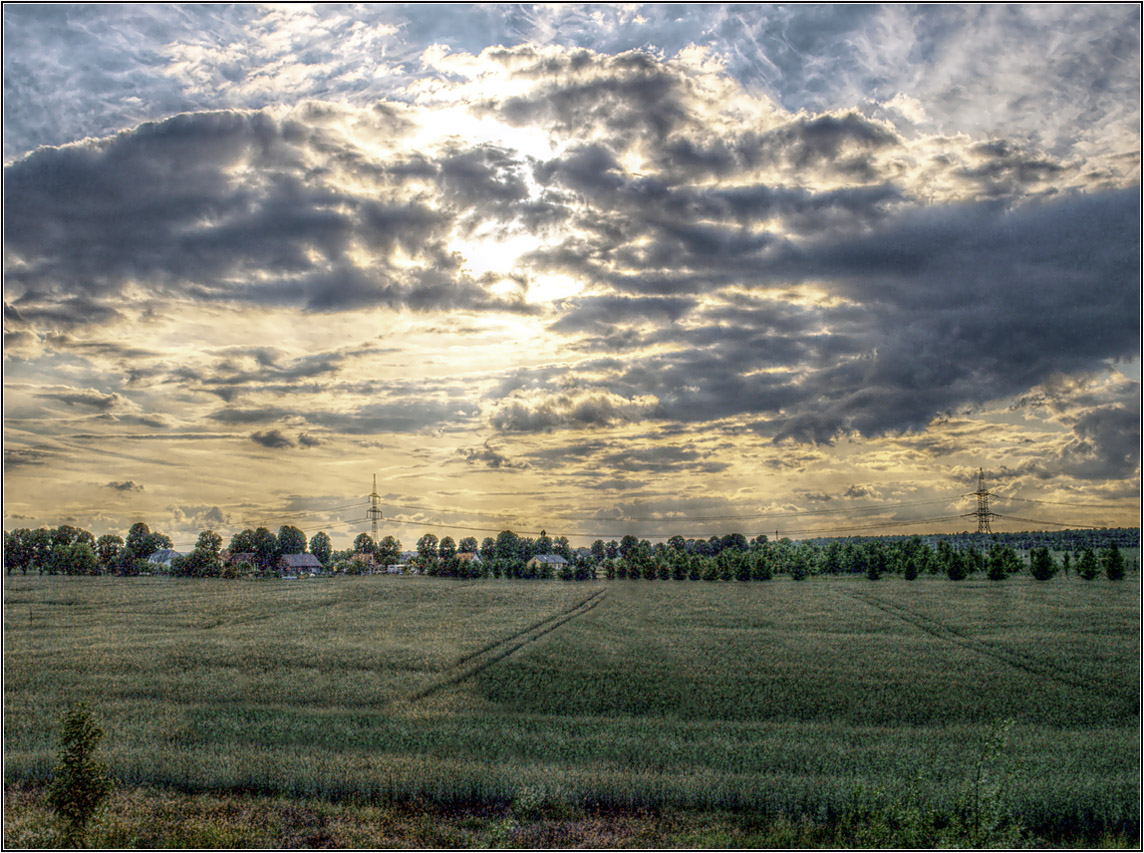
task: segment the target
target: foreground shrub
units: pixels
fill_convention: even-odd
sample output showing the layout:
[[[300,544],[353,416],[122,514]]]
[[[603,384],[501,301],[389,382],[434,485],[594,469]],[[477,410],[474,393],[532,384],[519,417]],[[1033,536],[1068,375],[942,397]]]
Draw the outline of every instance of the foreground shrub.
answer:
[[[82,703],[68,709],[61,718],[60,753],[47,794],[47,803],[65,822],[65,842],[70,846],[82,846],[88,822],[96,813],[112,788],[112,780],[105,765],[95,760],[94,753],[104,734],[87,707]]]

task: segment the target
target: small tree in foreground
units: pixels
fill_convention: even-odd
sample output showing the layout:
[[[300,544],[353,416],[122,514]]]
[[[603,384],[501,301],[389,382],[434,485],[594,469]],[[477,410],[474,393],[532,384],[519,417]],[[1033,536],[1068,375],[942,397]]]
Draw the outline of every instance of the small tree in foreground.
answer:
[[[1077,562],[1076,567],[1077,574],[1084,580],[1092,580],[1096,578],[1099,570],[1097,560],[1095,554],[1091,548],[1085,548]]]
[[[66,844],[82,846],[87,825],[110,791],[113,783],[105,765],[95,760],[94,753],[104,734],[91,712],[81,703],[68,709],[61,718],[60,750],[57,764],[47,791],[47,803],[66,823]]]
[[[1105,550],[1101,553],[1101,563],[1109,580],[1120,580],[1124,578],[1125,572],[1125,561],[1115,541],[1111,541]]]

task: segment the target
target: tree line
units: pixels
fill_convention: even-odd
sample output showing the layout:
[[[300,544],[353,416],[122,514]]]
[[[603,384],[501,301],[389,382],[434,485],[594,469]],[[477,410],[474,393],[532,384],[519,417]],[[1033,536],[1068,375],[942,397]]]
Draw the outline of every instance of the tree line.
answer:
[[[655,543],[630,535],[607,542],[596,540],[589,549],[573,549],[566,537],[525,537],[506,530],[479,543],[474,536],[459,540],[427,533],[418,540],[415,552],[405,560],[400,540],[388,535],[376,542],[366,533],[357,536],[351,549],[336,551],[324,530],[307,539],[302,529],[284,524],[276,534],[263,526],[234,533],[224,554],[222,537],[210,529],[202,531],[191,553],[175,557],[164,571],[176,575],[200,577],[234,577],[277,573],[283,555],[311,553],[327,572],[359,574],[395,565],[424,574],[464,578],[497,577],[522,578],[756,581],[784,574],[797,580],[813,575],[862,574],[874,581],[885,575],[900,575],[909,580],[924,574],[944,574],[956,581],[980,573],[995,581],[1026,570],[1034,578],[1047,579],[1061,572],[1091,579],[1101,574],[1119,580],[1129,568],[1120,550],[1120,541],[1139,542],[1138,529],[1109,530],[1099,550],[1090,530],[1070,538],[1055,531],[1052,542],[1060,547],[1034,546],[1023,555],[1003,538],[1021,534],[957,534],[946,537],[872,537],[794,542],[785,538],[772,542],[764,534],[750,540],[738,533],[693,540],[677,536]],[[6,572],[84,575],[132,575],[161,570],[146,559],[157,550],[171,547],[171,539],[140,522],[131,527],[126,538],[109,533],[96,539],[90,532],[66,525],[50,529],[18,529],[4,534]],[[533,561],[543,555],[558,555],[563,561]]]

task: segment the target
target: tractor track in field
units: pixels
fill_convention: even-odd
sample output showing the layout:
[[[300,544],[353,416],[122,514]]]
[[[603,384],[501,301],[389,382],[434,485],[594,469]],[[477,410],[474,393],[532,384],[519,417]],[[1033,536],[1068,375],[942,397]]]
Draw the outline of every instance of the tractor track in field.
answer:
[[[849,590],[844,594],[901,620],[923,632],[1027,673],[1038,678],[1052,680],[1067,686],[1086,690],[1116,701],[1131,701],[1130,691],[1100,681],[1062,670],[1050,664],[1018,651],[1001,649],[987,642],[972,638],[960,630],[927,616],[917,613],[902,605],[882,600],[873,596]]]
[[[447,669],[444,678],[410,695],[407,700],[414,702],[421,700],[441,690],[469,679],[530,643],[534,642],[568,622],[591,611],[606,598],[607,590],[599,590],[576,604],[487,645],[458,659]]]

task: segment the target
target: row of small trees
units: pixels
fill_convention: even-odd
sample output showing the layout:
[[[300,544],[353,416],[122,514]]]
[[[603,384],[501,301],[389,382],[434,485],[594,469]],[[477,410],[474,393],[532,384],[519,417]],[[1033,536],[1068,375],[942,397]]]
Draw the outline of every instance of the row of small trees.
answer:
[[[1032,548],[1025,559],[1010,545],[995,541],[987,551],[958,539],[938,539],[933,547],[919,535],[907,538],[792,542],[789,538],[770,543],[764,535],[749,541],[739,533],[699,540],[676,537],[654,544],[631,535],[606,543],[599,539],[588,549],[573,550],[565,537],[527,539],[507,530],[478,544],[473,536],[455,542],[451,537],[421,536],[409,567],[430,575],[462,577],[558,577],[569,580],[604,578],[723,580],[765,580],[782,573],[798,579],[815,574],[863,574],[872,579],[895,573],[911,579],[921,574],[944,574],[957,581],[978,572],[996,580],[1027,569],[1034,578],[1047,579],[1060,572],[1091,579],[1102,573],[1115,580],[1123,576],[1127,566],[1113,536],[1099,554],[1087,545],[1074,554],[1066,550],[1059,562],[1047,547]],[[299,528],[283,524],[276,535],[264,527],[244,530],[230,538],[229,555],[222,554],[222,537],[210,530],[202,531],[192,553],[174,559],[169,570],[176,575],[211,577],[274,572],[281,556],[309,551],[330,571],[353,573],[401,562],[401,542],[390,535],[375,543],[368,534],[359,534],[350,550],[333,551],[329,535],[320,531],[308,540]],[[132,575],[150,569],[145,558],[158,549],[171,547],[170,539],[141,522],[133,525],[125,539],[110,533],[97,539],[87,531],[65,525],[51,529],[19,529],[5,534],[5,565],[7,572],[37,569],[43,573]],[[563,556],[566,565],[558,567],[530,562],[534,556],[547,554]],[[462,558],[466,554],[479,554],[480,561]],[[241,560],[223,559],[241,554]]]

